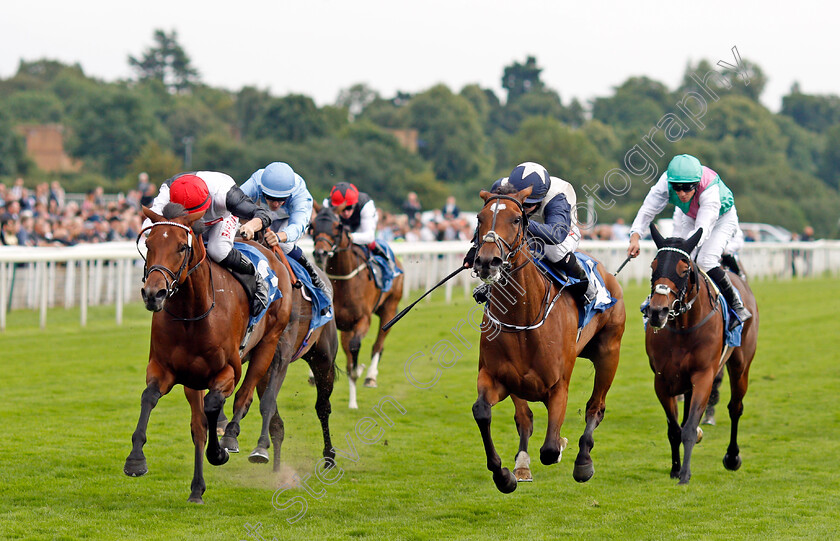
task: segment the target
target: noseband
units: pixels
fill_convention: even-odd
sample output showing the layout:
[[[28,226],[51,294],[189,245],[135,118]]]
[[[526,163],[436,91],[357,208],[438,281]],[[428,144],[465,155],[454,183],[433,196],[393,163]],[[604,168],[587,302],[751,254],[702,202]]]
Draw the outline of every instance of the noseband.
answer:
[[[490,229],[481,239],[477,247],[477,252],[486,242],[491,242],[495,244],[499,250],[503,267],[509,269],[512,265],[511,259],[526,245],[526,241],[525,232],[527,229],[528,218],[522,203],[517,199],[508,195],[494,194],[485,201],[484,208],[491,204],[492,201],[496,200],[493,207],[493,216]],[[515,246],[511,246],[507,241],[495,232],[496,223],[499,209],[505,207],[504,203],[499,203],[499,200],[505,200],[513,202],[521,213],[522,219],[513,242],[519,241]]]

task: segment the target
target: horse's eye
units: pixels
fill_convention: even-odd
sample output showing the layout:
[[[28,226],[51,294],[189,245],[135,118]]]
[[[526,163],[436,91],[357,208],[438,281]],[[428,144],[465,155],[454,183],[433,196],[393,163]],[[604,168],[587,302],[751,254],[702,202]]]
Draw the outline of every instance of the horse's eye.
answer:
[[[513,224],[515,225],[519,225],[520,224],[522,220],[521,217],[517,217],[513,220]]]
[[[181,253],[184,253],[188,251],[189,247],[187,244],[181,244],[179,247],[178,251]]]

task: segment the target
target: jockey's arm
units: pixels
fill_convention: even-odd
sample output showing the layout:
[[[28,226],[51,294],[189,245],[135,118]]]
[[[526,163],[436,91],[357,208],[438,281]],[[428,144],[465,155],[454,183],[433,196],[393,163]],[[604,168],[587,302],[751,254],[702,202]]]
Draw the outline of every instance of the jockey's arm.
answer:
[[[634,233],[640,238],[644,236],[655,217],[667,206],[669,199],[667,173],[663,173],[659,180],[652,186],[645,198],[630,228],[631,238]]]
[[[718,185],[713,185],[708,187],[700,194],[699,203],[699,208],[694,223],[694,229],[684,238],[688,238],[696,232],[700,228],[704,229],[701,238],[697,245],[698,249],[709,236],[719,217],[721,205],[720,198],[720,194]]]
[[[277,233],[280,238],[280,242],[295,243],[302,237],[309,223],[312,213],[313,203],[312,196],[305,190],[300,194],[294,194],[287,200],[286,205],[289,216],[289,220],[285,227]]]
[[[239,228],[246,240],[252,238],[254,233],[268,227],[271,222],[271,218],[266,210],[256,205],[239,187],[234,185],[226,194],[226,209],[245,223]]]
[[[375,241],[376,226],[378,221],[376,208],[373,201],[368,201],[361,210],[360,217],[360,223],[358,229],[354,232],[350,232],[350,237],[353,243],[361,245],[369,245]]]
[[[571,207],[566,198],[565,194],[560,193],[553,198],[545,205],[543,214],[544,218],[544,223],[529,221],[528,230],[530,234],[542,240],[548,245],[553,245],[560,244],[565,240],[569,233],[571,226]]]

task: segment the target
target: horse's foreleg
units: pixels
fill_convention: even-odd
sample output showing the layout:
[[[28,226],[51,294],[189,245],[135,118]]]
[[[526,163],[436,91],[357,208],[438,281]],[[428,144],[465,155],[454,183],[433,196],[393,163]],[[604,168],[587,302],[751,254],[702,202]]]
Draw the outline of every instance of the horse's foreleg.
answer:
[[[203,475],[204,450],[207,439],[208,426],[206,416],[204,412],[204,391],[197,391],[184,386],[185,394],[191,408],[191,421],[190,425],[192,438],[195,450],[194,457],[194,474],[191,486],[191,492],[188,502],[203,504],[202,496],[205,491],[206,487]]]
[[[144,475],[148,472],[147,464],[143,449],[147,439],[146,434],[151,411],[156,405],[160,397],[168,393],[174,383],[174,376],[160,368],[155,362],[151,361],[147,367],[147,386],[141,396],[141,410],[138,422],[132,437],[132,450],[126,460],[124,467],[124,473],[129,476],[136,477]]]
[[[330,397],[332,393],[334,384],[335,372],[333,360],[319,351],[315,351],[307,360],[315,378],[317,394],[315,407],[317,415],[321,424],[324,442],[323,456],[327,458],[334,458],[335,454],[331,441],[329,426],[329,417],[331,413],[331,408]]]
[[[540,450],[540,461],[545,465],[555,464],[561,461],[563,450],[568,446],[568,439],[560,436],[560,430],[565,417],[568,395],[568,378],[557,384],[550,392],[546,405],[548,412],[548,424],[544,443]]]
[[[726,469],[734,471],[740,468],[741,464],[740,452],[737,440],[738,427],[740,418],[743,412],[743,399],[747,390],[748,382],[748,368],[744,364],[742,351],[735,351],[727,366],[729,372],[731,395],[728,407],[731,423],[730,441],[723,462]]]
[[[514,475],[519,482],[532,481],[532,476],[530,468],[530,458],[528,454],[528,441],[533,432],[533,414],[526,401],[511,394],[515,407],[515,413],[514,418],[520,439],[519,446],[515,459]]]
[[[699,440],[702,434],[699,428],[700,420],[707,404],[715,374],[714,372],[697,374],[692,380],[692,389],[690,403],[681,430],[681,440],[683,445],[684,455],[682,466],[679,472],[679,484],[687,484],[691,476],[690,466],[691,454],[694,446]]]
[[[388,332],[382,329],[382,325],[392,319],[396,315],[400,296],[393,295],[402,289],[392,288],[390,295],[378,312],[380,320],[380,325],[377,336],[371,352],[371,364],[366,374],[364,386],[373,388],[377,387],[378,366],[384,347],[384,342]]]
[[[506,468],[502,468],[501,459],[496,451],[492,440],[490,427],[491,421],[491,407],[500,401],[503,397],[498,387],[489,376],[480,371],[478,381],[478,398],[472,407],[474,417],[481,433],[487,459],[487,469],[493,473],[493,479],[498,489],[504,493],[510,493],[516,489],[517,483],[515,476]]]
[[[273,418],[277,412],[277,398],[279,391],[286,376],[289,363],[288,359],[292,354],[281,351],[283,347],[278,347],[275,357],[267,373],[263,378],[258,387],[260,399],[260,410],[262,421],[261,433],[257,445],[249,456],[249,461],[253,463],[265,463],[269,461],[268,449],[271,445],[270,437],[271,433],[270,429]],[[279,447],[275,451],[275,455],[279,457]],[[275,467],[279,467],[279,463],[275,463]]]
[[[659,400],[662,405],[666,415],[667,421],[667,433],[669,444],[670,442],[672,464],[670,472],[670,478],[678,478],[681,465],[680,447],[681,439],[681,429],[678,417],[678,406],[676,398],[668,394],[664,381],[657,377],[654,382],[655,391]]]
[[[347,372],[349,384],[349,409],[358,409],[356,393],[356,381],[364,371],[365,365],[358,365],[358,359],[361,343],[369,327],[370,321],[370,317],[363,319],[355,325],[352,331],[342,332],[341,337],[342,346],[347,357]]]
[[[225,397],[230,395],[233,391],[238,374],[234,367],[228,363],[213,379],[210,383],[210,388],[204,400],[204,410],[207,420],[208,426],[217,426],[219,414],[224,409]],[[206,452],[207,460],[211,465],[218,466],[225,464],[229,459],[229,452],[220,445],[217,431],[209,431]]]
[[[267,341],[261,343],[253,349],[246,373],[241,385],[235,395],[233,412],[233,416],[227,424],[220,445],[231,453],[239,453],[239,448],[237,438],[241,430],[240,422],[246,415],[253,400],[253,396],[256,385],[269,368],[275,352],[278,348],[275,341]]]

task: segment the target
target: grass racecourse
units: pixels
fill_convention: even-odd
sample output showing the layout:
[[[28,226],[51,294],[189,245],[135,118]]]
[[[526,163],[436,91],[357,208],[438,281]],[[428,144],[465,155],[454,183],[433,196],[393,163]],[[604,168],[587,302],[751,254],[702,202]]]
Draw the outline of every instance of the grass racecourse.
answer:
[[[161,399],[151,418],[146,451],[150,473],[140,478],[127,478],[122,471],[138,416],[148,353],[150,315],[138,304],[127,307],[123,326],[115,326],[112,307],[93,307],[86,328],[79,327],[77,310],[51,309],[46,330],[39,329],[36,312],[14,311],[0,339],[3,441],[0,451],[0,539],[515,539],[837,539],[840,535],[840,407],[836,401],[840,382],[840,280],[821,279],[806,281],[758,281],[753,284],[761,314],[758,352],[752,367],[739,440],[743,465],[737,473],[725,470],[721,462],[729,439],[728,378],[724,381],[716,426],[704,426],[705,438],[693,451],[691,484],[679,487],[669,476],[670,460],[665,418],[653,390],[653,379],[644,350],[639,304],[647,293],[645,284],[626,287],[628,321],[618,373],[608,396],[605,420],[595,433],[594,478],[584,485],[572,480],[572,467],[584,421],[581,412],[591,391],[593,372],[590,362],[579,359],[572,379],[567,417],[561,432],[571,443],[560,465],[540,465],[537,454],[545,434],[545,408],[534,403],[535,431],[531,444],[533,483],[522,484],[510,496],[499,493],[493,485],[471,409],[476,396],[477,332],[462,326],[472,348],[466,349],[449,331],[470,316],[471,298],[445,305],[440,296],[420,305],[392,330],[381,365],[379,389],[359,388],[359,411],[347,410],[347,377],[337,380],[331,425],[341,476],[327,485],[315,479],[322,443],[314,410],[315,390],[306,384],[306,364],[297,361],[290,369],[278,403],[286,424],[282,471],[276,476],[268,465],[252,465],[246,459],[258,436],[259,411],[256,401],[244,422],[240,441],[243,451],[221,467],[205,466],[206,506],[187,504],[192,468],[189,408],[180,387]],[[517,442],[511,401],[493,407],[493,435],[505,466],[512,468]],[[381,439],[369,444],[360,441],[356,423],[365,417],[379,418],[372,409],[385,396],[393,397],[406,413],[383,406],[394,426],[381,423]],[[448,336],[460,347],[464,357],[448,355],[438,373],[432,347]],[[409,358],[414,379],[429,382],[423,390],[409,383],[404,368]],[[296,476],[305,480],[311,490],[290,487]],[[371,338],[362,347],[369,353]]]

